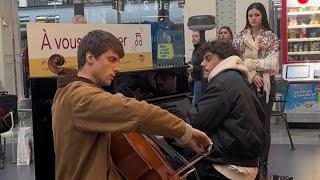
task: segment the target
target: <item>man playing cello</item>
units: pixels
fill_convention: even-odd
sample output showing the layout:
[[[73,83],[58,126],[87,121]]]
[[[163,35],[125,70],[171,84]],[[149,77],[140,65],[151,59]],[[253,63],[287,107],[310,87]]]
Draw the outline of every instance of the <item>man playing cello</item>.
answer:
[[[77,180],[82,179],[93,180],[108,180],[121,179],[114,167],[112,161],[110,154],[110,133],[119,132],[125,133],[132,132],[159,135],[174,138],[181,144],[186,144],[191,148],[197,152],[203,152],[208,150],[212,143],[205,133],[193,128],[182,120],[157,106],[151,105],[145,102],[140,102],[134,99],[125,97],[120,94],[112,94],[103,90],[100,86],[110,86],[112,81],[119,71],[119,61],[124,56],[124,52],[121,42],[114,36],[107,32],[99,30],[94,30],[85,35],[81,41],[77,52],[79,72],[74,78],[62,79],[58,79],[58,88],[55,95],[52,107],[52,122],[54,145],[56,157],[56,180]]]

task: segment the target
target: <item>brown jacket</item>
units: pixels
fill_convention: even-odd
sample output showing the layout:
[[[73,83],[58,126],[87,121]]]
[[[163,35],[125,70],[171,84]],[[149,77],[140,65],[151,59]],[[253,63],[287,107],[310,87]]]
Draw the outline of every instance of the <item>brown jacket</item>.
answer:
[[[58,89],[55,95],[52,107],[52,123],[55,153],[56,155],[56,180],[113,180],[120,179],[113,166],[110,154],[110,133],[115,132],[128,132],[133,131],[141,133],[150,134],[162,135],[175,138],[190,139],[192,132],[190,127],[184,121],[154,105],[150,105],[145,102],[140,102],[134,99],[125,97],[120,94],[111,94],[105,91],[89,80],[84,78],[74,76],[74,78],[64,81],[58,80]]]

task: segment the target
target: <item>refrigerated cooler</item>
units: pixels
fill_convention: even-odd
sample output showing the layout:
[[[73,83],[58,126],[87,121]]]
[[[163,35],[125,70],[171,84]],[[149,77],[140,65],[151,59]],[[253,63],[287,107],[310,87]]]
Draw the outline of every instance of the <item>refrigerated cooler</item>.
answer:
[[[289,84],[286,96],[287,101],[285,109],[288,115],[288,121],[290,126],[309,127],[320,127],[320,4],[319,0],[282,0],[282,25],[281,30],[282,52],[282,78],[289,83]]]

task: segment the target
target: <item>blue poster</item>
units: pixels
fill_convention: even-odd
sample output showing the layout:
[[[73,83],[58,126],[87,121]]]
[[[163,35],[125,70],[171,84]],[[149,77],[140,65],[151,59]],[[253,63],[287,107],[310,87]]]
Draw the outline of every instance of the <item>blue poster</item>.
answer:
[[[287,102],[285,108],[285,112],[292,113],[305,113],[320,112],[320,83],[312,83],[308,84],[290,84],[288,88],[289,88],[287,94]]]

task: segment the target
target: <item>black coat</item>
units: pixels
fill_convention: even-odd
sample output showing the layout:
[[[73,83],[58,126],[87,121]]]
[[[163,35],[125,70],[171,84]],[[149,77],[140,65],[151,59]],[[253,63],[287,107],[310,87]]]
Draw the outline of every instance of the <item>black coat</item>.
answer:
[[[245,78],[239,71],[233,70],[226,70],[209,80],[203,96],[198,103],[196,107],[192,108],[188,113],[189,118],[193,127],[205,132],[212,140],[214,144],[208,160],[212,163],[217,164],[229,164],[241,166],[253,167],[257,167],[258,157],[262,150],[266,140],[266,136],[263,125],[265,120],[265,115],[261,106],[257,98],[250,85]]]
[[[201,47],[200,43],[194,45],[194,49],[192,55],[191,61],[193,68],[192,73],[191,71],[191,76],[194,81],[201,81],[202,79],[202,69],[201,65],[203,58],[201,55],[200,50],[200,45]]]

